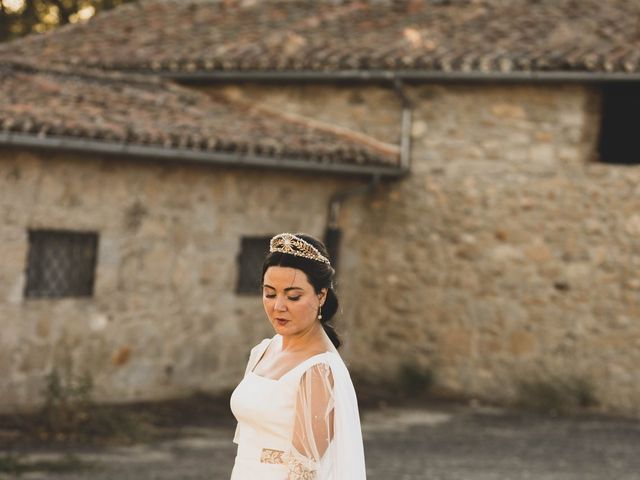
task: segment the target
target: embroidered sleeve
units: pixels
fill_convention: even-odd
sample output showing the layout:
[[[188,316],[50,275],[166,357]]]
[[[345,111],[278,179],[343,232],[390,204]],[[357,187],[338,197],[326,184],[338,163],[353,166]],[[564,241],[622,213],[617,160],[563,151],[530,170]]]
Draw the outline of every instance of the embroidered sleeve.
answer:
[[[298,388],[296,403],[295,419],[291,442],[290,450],[285,457],[289,473],[288,480],[316,480],[319,465],[333,437],[334,431],[334,415],[333,378],[330,366],[321,362],[310,367],[302,376]]]
[[[304,480],[316,480],[316,471],[315,467],[311,461],[305,457],[298,456],[292,452],[286,453],[286,451],[267,448],[263,448],[261,452],[260,462],[267,464],[281,464],[286,466],[288,470],[288,474],[287,479]]]
[[[286,462],[288,470],[288,475],[287,480],[317,480],[317,466],[315,462],[293,451],[286,456]]]
[[[328,365],[320,363],[312,366],[303,374],[299,383],[296,398],[296,407],[294,424],[289,451],[263,448],[261,452],[260,463],[281,464],[287,467],[287,480],[319,480],[318,475],[320,464],[334,436],[334,417],[333,378],[331,369]]]

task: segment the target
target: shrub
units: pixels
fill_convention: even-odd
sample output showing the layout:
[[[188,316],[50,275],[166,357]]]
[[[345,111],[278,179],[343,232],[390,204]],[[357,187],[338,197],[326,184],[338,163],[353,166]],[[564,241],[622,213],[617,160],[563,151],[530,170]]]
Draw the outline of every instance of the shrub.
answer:
[[[569,413],[582,409],[594,406],[598,404],[595,394],[593,384],[583,377],[567,377],[563,378],[555,376],[542,379],[524,380],[517,383],[517,402],[519,406],[549,413]]]
[[[109,439],[128,440],[140,439],[143,434],[141,427],[142,421],[132,413],[116,406],[105,406],[97,405],[93,399],[94,382],[91,376],[87,371],[76,375],[70,360],[65,360],[60,368],[55,368],[47,375],[44,391],[44,404],[37,416],[37,435],[43,439],[51,439],[60,441],[71,440]]]
[[[402,365],[400,373],[400,382],[403,390],[410,395],[418,395],[428,393],[434,383],[433,372],[429,369],[420,369],[417,365],[410,363]]]

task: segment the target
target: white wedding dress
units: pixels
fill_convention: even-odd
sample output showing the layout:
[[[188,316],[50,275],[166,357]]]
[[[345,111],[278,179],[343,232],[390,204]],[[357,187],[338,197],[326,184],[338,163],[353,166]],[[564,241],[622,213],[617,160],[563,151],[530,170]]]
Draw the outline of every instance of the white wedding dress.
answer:
[[[277,350],[282,348],[282,336],[277,334],[270,339],[264,339],[252,349],[243,379],[232,393],[230,404],[238,423],[233,441],[239,445],[230,480],[365,480],[366,476],[360,420],[355,391],[347,369],[337,351],[329,351],[315,355],[298,364],[276,380],[260,376],[252,371],[271,342]]]

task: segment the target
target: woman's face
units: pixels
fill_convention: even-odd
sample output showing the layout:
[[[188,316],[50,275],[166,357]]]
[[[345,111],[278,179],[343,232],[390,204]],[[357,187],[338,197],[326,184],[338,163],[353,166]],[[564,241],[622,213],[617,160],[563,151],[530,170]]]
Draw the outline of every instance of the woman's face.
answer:
[[[305,273],[301,270],[289,267],[271,266],[266,270],[263,281],[263,304],[267,315],[276,332],[282,335],[288,335],[302,333],[307,331],[314,326],[317,321],[318,308],[323,304],[326,296],[327,289],[322,289],[321,294],[316,294],[314,288],[309,282]]]

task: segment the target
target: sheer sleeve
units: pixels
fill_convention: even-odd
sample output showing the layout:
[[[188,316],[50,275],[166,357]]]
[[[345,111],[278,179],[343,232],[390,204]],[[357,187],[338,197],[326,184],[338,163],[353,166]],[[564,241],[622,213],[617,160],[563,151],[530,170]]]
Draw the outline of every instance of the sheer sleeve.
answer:
[[[322,464],[326,453],[334,436],[334,381],[331,367],[324,363],[318,363],[306,370],[301,377],[296,398],[295,420],[291,440],[290,450],[286,458],[288,469],[288,480],[321,480],[319,473],[323,469]]]
[[[347,367],[338,354],[328,354],[321,362],[311,365],[304,371],[296,384],[294,420],[290,435],[289,443],[280,450],[263,448],[261,462],[265,463],[284,464],[286,468],[286,480],[366,480],[366,473],[364,453],[357,397]]]

